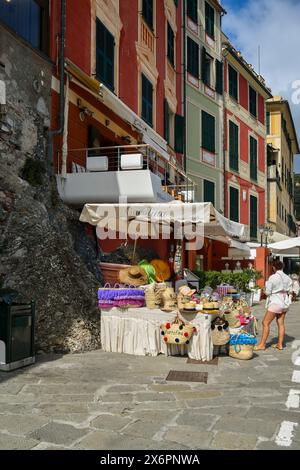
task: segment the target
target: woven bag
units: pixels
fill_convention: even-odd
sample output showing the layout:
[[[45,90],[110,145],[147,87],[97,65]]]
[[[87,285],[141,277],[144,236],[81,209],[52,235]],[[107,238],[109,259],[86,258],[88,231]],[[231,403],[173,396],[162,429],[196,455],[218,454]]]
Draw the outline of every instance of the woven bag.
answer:
[[[178,312],[173,322],[167,322],[160,325],[161,333],[163,340],[166,344],[174,344],[181,345],[185,344],[188,345],[191,339],[193,334],[197,329],[191,325],[186,323],[181,316],[180,316]]]
[[[212,331],[212,337],[213,345],[216,346],[222,346],[227,344],[230,340],[229,326],[228,322],[220,317],[217,317],[212,323],[211,327]]]
[[[236,309],[234,309],[229,312],[225,312],[224,314],[224,318],[228,321],[230,328],[239,328],[241,325],[239,318],[237,318],[237,317],[239,313]]]
[[[256,337],[244,331],[241,331],[237,334],[231,335],[229,352],[229,356],[238,359],[244,360],[248,360],[252,358],[253,354],[254,346],[257,342]]]

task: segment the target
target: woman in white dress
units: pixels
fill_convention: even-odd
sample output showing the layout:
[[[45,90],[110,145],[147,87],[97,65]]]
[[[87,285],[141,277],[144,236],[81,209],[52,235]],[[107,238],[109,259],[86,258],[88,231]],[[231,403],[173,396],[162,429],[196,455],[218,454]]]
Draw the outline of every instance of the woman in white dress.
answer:
[[[290,295],[292,284],[292,280],[283,271],[283,262],[277,261],[273,266],[274,274],[270,276],[270,277],[266,283],[265,292],[267,296],[266,306],[267,310],[263,322],[263,330],[262,337],[259,344],[253,349],[258,350],[265,350],[270,331],[270,325],[275,318],[276,318],[278,329],[278,342],[274,347],[282,351],[283,345],[285,333],[285,317],[291,302]]]

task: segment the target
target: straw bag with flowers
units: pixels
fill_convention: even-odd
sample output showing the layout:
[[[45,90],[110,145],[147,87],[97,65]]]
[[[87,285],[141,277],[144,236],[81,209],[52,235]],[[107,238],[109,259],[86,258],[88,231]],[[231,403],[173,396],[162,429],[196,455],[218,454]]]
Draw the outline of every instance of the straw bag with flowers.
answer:
[[[219,316],[213,320],[211,327],[212,333],[212,337],[213,345],[216,346],[222,346],[227,344],[230,340],[229,325],[228,321],[227,321]]]
[[[191,339],[194,332],[196,332],[196,327],[190,324],[186,323],[178,312],[176,316],[172,322],[166,322],[160,325],[161,333],[163,340],[166,344],[174,344],[181,345],[185,344],[188,345]]]

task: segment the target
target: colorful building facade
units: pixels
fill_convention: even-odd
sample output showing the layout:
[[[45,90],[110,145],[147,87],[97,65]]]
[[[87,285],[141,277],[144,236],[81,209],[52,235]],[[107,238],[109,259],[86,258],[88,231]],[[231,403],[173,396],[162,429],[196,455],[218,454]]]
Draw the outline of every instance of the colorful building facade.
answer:
[[[186,12],[186,130],[187,146],[186,167],[188,175],[195,183],[195,201],[212,202],[216,209],[224,212],[223,169],[223,83],[222,60],[221,18],[225,11],[217,0],[190,0],[186,2],[187,7]]]
[[[102,0],[69,0],[66,4],[65,58],[65,79],[66,83],[65,124],[64,136],[55,139],[54,159],[60,194],[65,202],[75,205],[81,205],[87,202],[117,202],[120,196],[128,197],[129,202],[151,202],[168,201],[174,197],[176,190],[171,188],[187,187],[183,167],[183,145],[184,137],[182,91],[182,17],[181,0],[113,0],[109,2]],[[60,2],[53,2],[50,32],[51,57],[56,64],[58,57],[57,37],[60,33]],[[59,73],[58,68],[53,78],[53,128],[59,127]]]
[[[288,101],[279,96],[275,97],[267,101],[267,115],[268,169],[268,221],[274,230],[284,235],[291,236],[295,236],[297,231],[295,212],[294,189],[294,155],[300,153],[298,141],[292,114]]]
[[[223,35],[224,85],[224,179],[225,215],[232,220],[245,224],[249,229],[247,236],[249,240],[256,241],[259,237],[259,226],[265,224],[267,219],[267,193],[266,136],[266,100],[272,96],[262,77],[256,74],[252,67],[242,57],[240,53],[232,46],[227,38]]]

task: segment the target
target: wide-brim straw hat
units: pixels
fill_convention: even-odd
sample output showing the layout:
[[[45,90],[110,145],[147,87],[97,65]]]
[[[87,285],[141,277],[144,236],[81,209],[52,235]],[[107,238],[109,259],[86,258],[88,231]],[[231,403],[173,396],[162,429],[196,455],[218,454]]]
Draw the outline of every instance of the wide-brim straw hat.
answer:
[[[196,292],[196,288],[195,290],[191,289],[190,288],[189,286],[185,285],[183,286],[181,286],[178,290],[181,295],[186,296],[191,296]]]
[[[148,276],[146,272],[142,267],[138,266],[131,266],[131,267],[123,269],[119,271],[119,279],[122,284],[125,284],[135,286],[140,286],[148,284]]]

